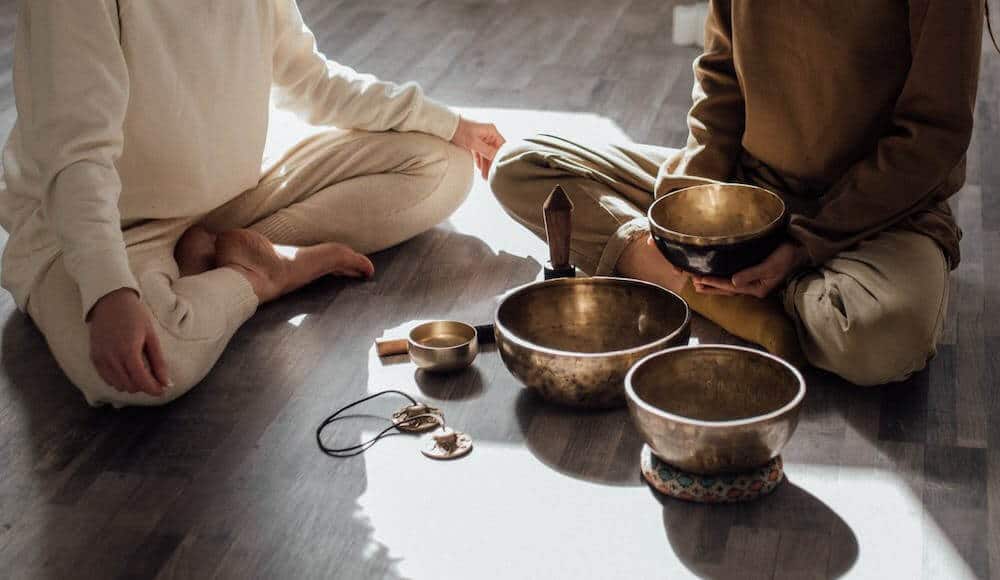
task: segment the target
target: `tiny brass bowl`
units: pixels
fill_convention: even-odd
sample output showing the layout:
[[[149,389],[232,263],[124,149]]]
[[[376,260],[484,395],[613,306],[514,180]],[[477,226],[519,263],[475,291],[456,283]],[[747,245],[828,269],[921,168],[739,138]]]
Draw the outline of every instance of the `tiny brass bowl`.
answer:
[[[471,365],[479,351],[477,336],[475,328],[465,323],[454,321],[433,321],[418,325],[411,330],[408,337],[409,355],[418,368],[431,372],[444,372],[460,370]]]
[[[702,474],[741,472],[763,465],[778,455],[792,435],[798,423],[799,412],[806,390],[805,382],[798,370],[780,358],[763,352],[738,346],[698,345],[675,348],[653,354],[636,364],[626,378],[626,395],[633,420],[645,441],[660,459],[685,471]]]
[[[784,237],[787,217],[785,204],[777,194],[755,186],[735,184],[711,184],[685,188],[660,197],[649,207],[648,214],[651,234],[664,257],[678,268],[700,275],[728,277],[746,268],[760,263],[776,249]]]
[[[495,331],[497,346],[506,368],[526,386],[536,390],[545,398],[553,402],[580,407],[605,408],[624,405],[624,377],[633,364],[648,354],[687,342],[690,332],[690,311],[685,301],[675,294],[657,285],[634,280],[606,277],[556,279],[531,283],[513,291],[502,299],[495,313]]]

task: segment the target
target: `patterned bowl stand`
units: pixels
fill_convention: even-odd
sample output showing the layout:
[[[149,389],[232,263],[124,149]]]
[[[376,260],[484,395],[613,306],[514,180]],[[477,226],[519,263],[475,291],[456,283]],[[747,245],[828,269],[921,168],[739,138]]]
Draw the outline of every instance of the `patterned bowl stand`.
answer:
[[[641,468],[643,477],[657,491],[667,496],[687,501],[706,503],[730,503],[751,501],[771,493],[784,479],[783,462],[779,455],[763,466],[746,472],[711,475],[695,474],[683,471],[664,462],[652,453],[648,445],[643,446],[641,458]]]

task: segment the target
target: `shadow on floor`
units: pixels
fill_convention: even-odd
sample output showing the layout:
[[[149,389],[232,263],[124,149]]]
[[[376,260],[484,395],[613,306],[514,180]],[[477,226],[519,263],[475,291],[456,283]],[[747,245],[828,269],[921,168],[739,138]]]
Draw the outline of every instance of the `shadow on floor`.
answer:
[[[639,457],[643,443],[624,408],[606,411],[579,410],[547,403],[534,390],[522,389],[517,398],[515,408],[518,422],[527,447],[542,463],[559,472],[572,477],[596,483],[620,486],[638,486],[635,476],[639,469]]]
[[[0,393],[0,565],[18,577],[210,577],[399,577],[398,561],[379,540],[357,500],[369,486],[363,458],[328,459],[315,448],[314,429],[330,411],[369,393],[368,359],[373,337],[365,329],[387,328],[429,314],[474,319],[492,311],[488,301],[480,299],[508,285],[533,279],[540,267],[534,260],[494,251],[477,238],[438,228],[373,257],[380,276],[368,284],[325,279],[264,307],[240,329],[215,367],[198,387],[166,407],[146,409],[91,409],[58,368],[39,332],[7,302],[3,314]],[[431,397],[478,403],[485,379],[474,369],[446,380],[420,376],[416,384]],[[332,429],[328,436],[345,445],[359,442],[362,433],[384,425],[384,420],[360,418]],[[385,400],[362,410],[383,417],[399,405]]]
[[[357,517],[357,499],[367,486],[363,463],[322,462],[311,438],[313,425],[300,420],[311,409],[295,396],[327,344],[319,336],[287,324],[292,315],[321,313],[345,287],[343,282],[323,281],[267,307],[236,336],[225,355],[197,389],[162,408],[91,408],[59,369],[42,336],[25,315],[8,312],[2,331],[0,406],[16,422],[4,426],[5,441],[0,444],[3,498],[0,525],[10,526],[0,536],[0,559],[16,577],[50,578],[97,577],[210,576],[213,571],[229,577],[318,577],[340,569],[350,578],[370,574],[394,579],[395,559],[374,538],[367,520]],[[319,512],[345,541],[317,550],[307,542],[293,541],[303,516]],[[368,546],[364,554],[350,548],[352,542]],[[332,478],[343,482],[337,486],[325,485]],[[291,451],[274,452],[276,444]]]
[[[847,573],[858,558],[859,548],[856,536],[844,520],[819,499],[787,480],[769,496],[743,504],[706,505],[676,500],[650,490],[663,507],[663,523],[670,546],[681,562],[697,575],[706,577],[773,578],[777,572],[782,577],[840,577]]]

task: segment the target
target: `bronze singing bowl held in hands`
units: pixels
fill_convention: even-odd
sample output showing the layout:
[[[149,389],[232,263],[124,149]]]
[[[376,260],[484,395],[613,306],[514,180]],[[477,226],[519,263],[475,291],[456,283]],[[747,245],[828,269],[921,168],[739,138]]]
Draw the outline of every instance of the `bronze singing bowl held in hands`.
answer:
[[[581,407],[605,408],[624,404],[623,378],[633,364],[650,353],[688,342],[690,313],[683,299],[662,287],[641,281],[606,277],[556,279],[532,283],[515,290],[502,299],[495,314],[495,332],[498,349],[506,366],[523,384],[540,392],[542,396],[551,401]]]
[[[758,187],[736,184],[709,184],[686,188],[662,196],[651,205],[648,212],[651,233],[659,249],[666,259],[679,268],[697,274],[723,277],[727,278],[746,268],[760,263],[776,249],[785,235],[786,206],[777,194]]]
[[[697,345],[671,349],[651,355],[635,365],[626,378],[626,394],[631,414],[638,429],[654,453],[664,461],[686,471],[703,474],[742,472],[765,464],[778,455],[795,430],[806,388],[804,380],[798,370],[778,357],[749,348],[718,345]]]
[[[462,322],[441,320],[429,322],[418,325],[410,331],[408,339],[408,350],[411,358],[418,368],[431,372],[444,372],[460,370],[471,365],[479,351],[477,335],[475,328]]]

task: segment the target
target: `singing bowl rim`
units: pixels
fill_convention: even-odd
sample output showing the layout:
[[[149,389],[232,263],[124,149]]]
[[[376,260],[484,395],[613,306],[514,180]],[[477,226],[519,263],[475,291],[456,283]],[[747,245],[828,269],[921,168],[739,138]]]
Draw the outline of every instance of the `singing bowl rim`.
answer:
[[[559,357],[596,358],[623,356],[643,351],[662,344],[667,344],[688,328],[692,317],[690,306],[680,295],[657,284],[629,278],[606,276],[590,276],[592,277],[562,278],[530,282],[510,290],[500,300],[494,312],[495,332],[503,337],[503,339],[520,347],[544,354]],[[568,351],[545,346],[530,341],[513,332],[500,318],[500,311],[510,298],[529,288],[546,287],[560,285],[594,284],[627,284],[647,287],[667,294],[678,301],[684,308],[685,315],[681,324],[666,336],[632,348],[611,351],[591,352]]]
[[[464,322],[451,320],[432,320],[420,324],[412,328],[408,334],[408,340],[410,344],[429,351],[446,351],[457,350],[467,346],[477,339],[477,333],[474,327]],[[428,326],[436,326],[441,325],[460,328],[464,334],[471,334],[470,338],[463,342],[458,344],[440,347],[428,345],[416,338],[414,338],[414,334]]]
[[[669,421],[701,428],[714,429],[725,429],[762,423],[788,414],[801,405],[807,390],[805,379],[800,371],[782,358],[760,350],[736,345],[712,344],[696,344],[674,347],[653,353],[641,359],[630,368],[624,380],[626,398],[643,411]],[[633,384],[633,377],[640,368],[657,357],[671,355],[681,351],[704,350],[715,349],[736,351],[771,359],[791,373],[798,386],[796,394],[789,402],[775,410],[765,414],[738,419],[719,421],[708,421],[671,413],[653,405],[638,395]]]
[[[781,196],[771,190],[751,185],[731,183],[718,183],[716,184],[704,184],[687,187],[673,191],[654,200],[647,211],[647,216],[651,232],[655,235],[682,244],[694,246],[727,246],[762,238],[774,230],[781,227],[787,216],[788,208]],[[666,200],[696,189],[720,187],[754,190],[762,192],[778,202],[780,209],[777,216],[771,221],[757,230],[734,235],[712,236],[705,236],[683,233],[668,228],[657,222],[654,216],[654,211],[657,206],[668,203]]]

